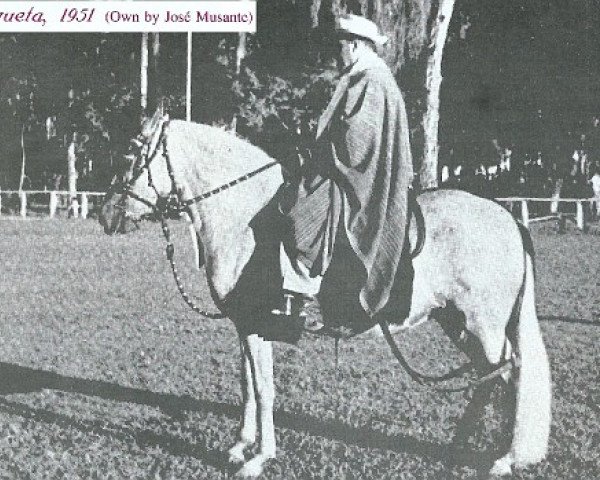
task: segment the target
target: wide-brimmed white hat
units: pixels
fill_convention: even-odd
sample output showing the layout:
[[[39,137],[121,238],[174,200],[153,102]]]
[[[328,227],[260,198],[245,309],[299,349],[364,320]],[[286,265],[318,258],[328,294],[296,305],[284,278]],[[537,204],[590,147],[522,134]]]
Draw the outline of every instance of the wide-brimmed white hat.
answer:
[[[379,29],[375,23],[361,16],[349,14],[344,16],[340,17],[337,31],[342,33],[367,39],[372,41],[377,45],[383,45],[387,42],[388,37],[384,35],[381,35]]]

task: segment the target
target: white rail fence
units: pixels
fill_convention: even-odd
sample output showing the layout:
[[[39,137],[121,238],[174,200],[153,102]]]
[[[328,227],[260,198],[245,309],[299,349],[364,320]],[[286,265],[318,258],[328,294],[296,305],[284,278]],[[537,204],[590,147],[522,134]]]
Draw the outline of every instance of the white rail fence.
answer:
[[[106,194],[102,192],[77,192],[76,197],[71,200],[71,193],[68,191],[26,190],[0,190],[0,215],[2,211],[2,201],[9,197],[19,196],[19,215],[24,218],[27,217],[28,208],[30,204],[28,197],[35,196],[42,196],[47,197],[48,212],[51,219],[55,217],[61,203],[67,203],[68,213],[75,218],[88,218],[90,211],[90,202],[96,198],[101,198]],[[66,198],[66,202],[60,202]]]
[[[593,205],[599,201],[594,198],[560,198],[556,197],[550,198],[520,197],[508,197],[504,198],[496,198],[498,202],[505,205],[509,211],[514,214],[515,206],[520,204],[520,218],[523,224],[528,228],[530,223],[562,218],[560,216],[569,217],[574,217],[578,229],[582,230],[586,229],[588,219],[585,212],[584,205],[587,204]],[[548,203],[550,204],[546,215],[531,217],[529,203]],[[575,213],[559,213],[559,203],[575,203]]]
[[[585,230],[587,221],[584,208],[585,203],[591,204],[598,201],[593,198],[582,199],[568,198],[505,197],[495,199],[506,207],[510,211],[515,213],[516,205],[520,206],[520,218],[525,227],[533,222],[537,222],[559,218],[559,203],[575,203],[575,213],[563,214],[567,216],[573,216],[579,229]],[[50,218],[55,217],[61,203],[68,205],[68,213],[74,217],[88,218],[90,211],[90,202],[96,199],[100,199],[105,196],[105,192],[78,192],[76,197],[71,200],[69,191],[23,190],[0,190],[0,215],[1,211],[3,196],[19,196],[19,216],[26,218],[29,204],[28,197],[33,195],[38,196],[47,196],[48,211]],[[550,203],[546,215],[532,217],[530,214],[530,207],[531,203]]]

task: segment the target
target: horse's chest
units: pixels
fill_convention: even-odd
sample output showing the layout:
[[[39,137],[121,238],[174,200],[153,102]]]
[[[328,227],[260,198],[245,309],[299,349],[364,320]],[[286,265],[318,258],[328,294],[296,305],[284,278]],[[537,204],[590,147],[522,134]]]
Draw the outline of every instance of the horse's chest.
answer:
[[[220,236],[218,242],[211,242],[207,247],[207,266],[208,280],[218,299],[222,301],[236,288],[242,274],[252,255],[255,245],[252,235],[248,232],[224,233]]]

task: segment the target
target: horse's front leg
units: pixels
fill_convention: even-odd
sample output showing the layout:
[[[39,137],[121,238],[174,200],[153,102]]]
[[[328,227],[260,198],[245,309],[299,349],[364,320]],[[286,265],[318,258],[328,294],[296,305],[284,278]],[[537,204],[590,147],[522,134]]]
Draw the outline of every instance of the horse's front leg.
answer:
[[[240,464],[245,463],[244,450],[255,443],[257,428],[257,408],[249,348],[245,338],[240,337],[241,365],[241,381],[243,409],[238,436],[235,443],[228,451],[230,463]]]
[[[242,340],[243,351],[245,356],[243,374],[249,377],[247,382],[249,398],[253,396],[253,400],[245,401],[244,410],[244,416],[240,433],[240,440],[232,449],[238,448],[243,451],[244,435],[248,435],[245,439],[254,441],[257,418],[260,431],[260,448],[258,454],[243,465],[239,471],[238,476],[249,478],[257,477],[262,473],[265,461],[275,457],[276,451],[276,445],[273,418],[274,389],[273,372],[272,345],[253,333]],[[243,454],[239,455],[243,458]]]

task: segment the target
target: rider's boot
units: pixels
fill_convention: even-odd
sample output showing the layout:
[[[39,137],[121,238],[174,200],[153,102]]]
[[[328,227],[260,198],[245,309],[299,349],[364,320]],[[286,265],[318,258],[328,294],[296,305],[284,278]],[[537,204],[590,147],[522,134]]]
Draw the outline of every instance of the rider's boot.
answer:
[[[318,332],[325,326],[320,319],[320,309],[316,297],[298,292],[284,291],[281,305],[270,312],[274,315],[282,317],[295,322],[301,326],[304,330],[314,333]]]

